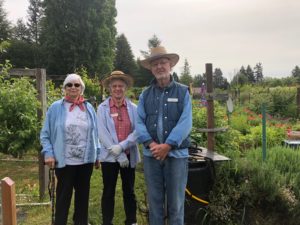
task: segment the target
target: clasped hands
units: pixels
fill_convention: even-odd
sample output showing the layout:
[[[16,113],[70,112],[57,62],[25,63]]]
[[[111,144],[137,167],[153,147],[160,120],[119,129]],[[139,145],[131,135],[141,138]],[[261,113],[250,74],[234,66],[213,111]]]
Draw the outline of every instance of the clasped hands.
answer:
[[[158,160],[163,160],[167,157],[168,153],[171,149],[171,146],[168,144],[159,144],[155,142],[153,142],[149,145],[150,149],[150,150],[154,158]]]

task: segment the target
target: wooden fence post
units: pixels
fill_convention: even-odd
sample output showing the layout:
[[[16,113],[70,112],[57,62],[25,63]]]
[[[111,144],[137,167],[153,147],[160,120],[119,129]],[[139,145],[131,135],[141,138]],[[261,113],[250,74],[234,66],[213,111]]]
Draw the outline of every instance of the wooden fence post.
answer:
[[[211,63],[207,63],[206,65],[206,69],[207,89],[207,126],[208,130],[213,129],[214,129],[214,108],[213,89],[213,80],[212,65]],[[208,150],[214,151],[214,132],[216,131],[208,131],[207,140],[207,146]]]
[[[297,105],[297,116],[299,119],[300,111],[300,88],[298,85],[297,90],[297,99],[296,97]]]
[[[38,121],[42,122],[46,113],[47,108],[46,89],[46,70],[44,69],[36,69],[36,86],[38,93],[38,100],[40,101],[41,105],[37,112],[38,117]],[[39,162],[39,191],[40,199],[44,198],[48,182],[49,182],[48,173],[49,173],[49,169],[48,167],[44,165],[44,160],[39,150],[39,158],[38,156]]]
[[[2,224],[5,225],[17,225],[16,212],[16,208],[15,189],[15,183],[9,177],[5,177],[5,178],[1,180],[2,201]]]

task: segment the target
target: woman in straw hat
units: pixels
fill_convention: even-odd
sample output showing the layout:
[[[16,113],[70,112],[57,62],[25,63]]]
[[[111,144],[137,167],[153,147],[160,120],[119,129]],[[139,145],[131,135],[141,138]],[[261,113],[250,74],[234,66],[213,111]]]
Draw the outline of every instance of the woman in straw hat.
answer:
[[[137,109],[138,117],[137,129],[139,142],[144,144],[143,152],[144,172],[147,189],[149,208],[149,213],[150,225],[163,225],[165,216],[164,213],[166,208],[168,211],[168,224],[173,225],[184,225],[184,212],[185,190],[188,172],[187,162],[188,158],[189,136],[192,126],[192,110],[190,97],[188,87],[174,81],[171,72],[172,67],[175,66],[179,59],[178,55],[174,53],[168,53],[164,47],[159,46],[151,49],[151,53],[149,57],[141,61],[141,65],[151,71],[155,78],[148,88],[144,90],[140,96],[138,107]],[[165,204],[165,196],[167,196],[167,207]]]
[[[134,191],[135,175],[135,168],[138,162],[140,162],[140,157],[136,141],[137,138],[135,129],[137,117],[136,110],[136,105],[129,99],[125,97],[126,90],[133,85],[133,80],[129,75],[125,74],[121,71],[113,71],[107,78],[103,80],[103,84],[106,89],[110,91],[111,96],[99,105],[97,112],[99,134],[99,138],[102,145],[100,157],[103,181],[103,192],[101,201],[103,225],[112,225],[112,222],[114,214],[114,199],[117,180],[119,171],[121,175],[124,205],[126,217],[125,225],[132,225],[137,223],[136,214],[136,199]]]

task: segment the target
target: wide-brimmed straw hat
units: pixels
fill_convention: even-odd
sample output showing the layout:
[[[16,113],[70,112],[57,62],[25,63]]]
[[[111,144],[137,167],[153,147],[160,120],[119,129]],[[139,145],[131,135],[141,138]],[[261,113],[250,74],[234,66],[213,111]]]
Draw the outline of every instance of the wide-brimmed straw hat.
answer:
[[[158,47],[151,48],[150,52],[150,56],[146,58],[145,59],[140,61],[140,64],[145,68],[151,70],[151,62],[157,59],[162,58],[167,58],[169,59],[171,63],[171,67],[175,66],[179,60],[179,55],[175,53],[167,53],[166,49],[162,46],[158,46]]]
[[[113,71],[111,74],[102,81],[103,86],[108,89],[109,87],[110,82],[115,79],[121,80],[125,82],[126,83],[128,88],[132,86],[133,84],[133,79],[130,75],[123,73],[125,72],[119,71]]]

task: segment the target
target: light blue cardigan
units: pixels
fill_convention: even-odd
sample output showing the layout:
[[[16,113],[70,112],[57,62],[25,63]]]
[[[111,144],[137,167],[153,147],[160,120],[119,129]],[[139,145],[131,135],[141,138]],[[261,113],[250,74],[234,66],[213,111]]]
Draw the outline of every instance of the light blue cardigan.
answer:
[[[61,168],[65,166],[65,129],[66,113],[66,109],[64,105],[64,99],[60,99],[52,104],[49,108],[47,112],[44,124],[40,134],[40,139],[42,147],[43,147],[42,152],[44,154],[44,158],[54,157],[57,163],[56,167]],[[98,133],[95,110],[91,104],[85,101],[85,106],[87,110],[88,118],[88,127],[87,146],[86,151],[84,157],[84,163],[93,163],[97,160],[99,160],[100,154],[100,145],[98,137]]]
[[[137,135],[135,130],[137,118],[137,114],[136,110],[137,106],[128,99],[125,99],[129,116],[131,123],[131,127],[132,131],[127,138],[119,143],[118,140],[113,119],[111,116],[110,111],[109,101],[110,97],[99,105],[97,111],[97,116],[99,139],[101,143],[100,161],[105,162],[114,162],[118,161],[120,162],[126,159],[126,155],[124,150],[129,149],[130,151],[130,164],[133,169],[137,163],[141,161],[139,152],[137,144]],[[121,153],[117,158],[110,154],[108,148],[117,144],[121,145],[123,151]]]

